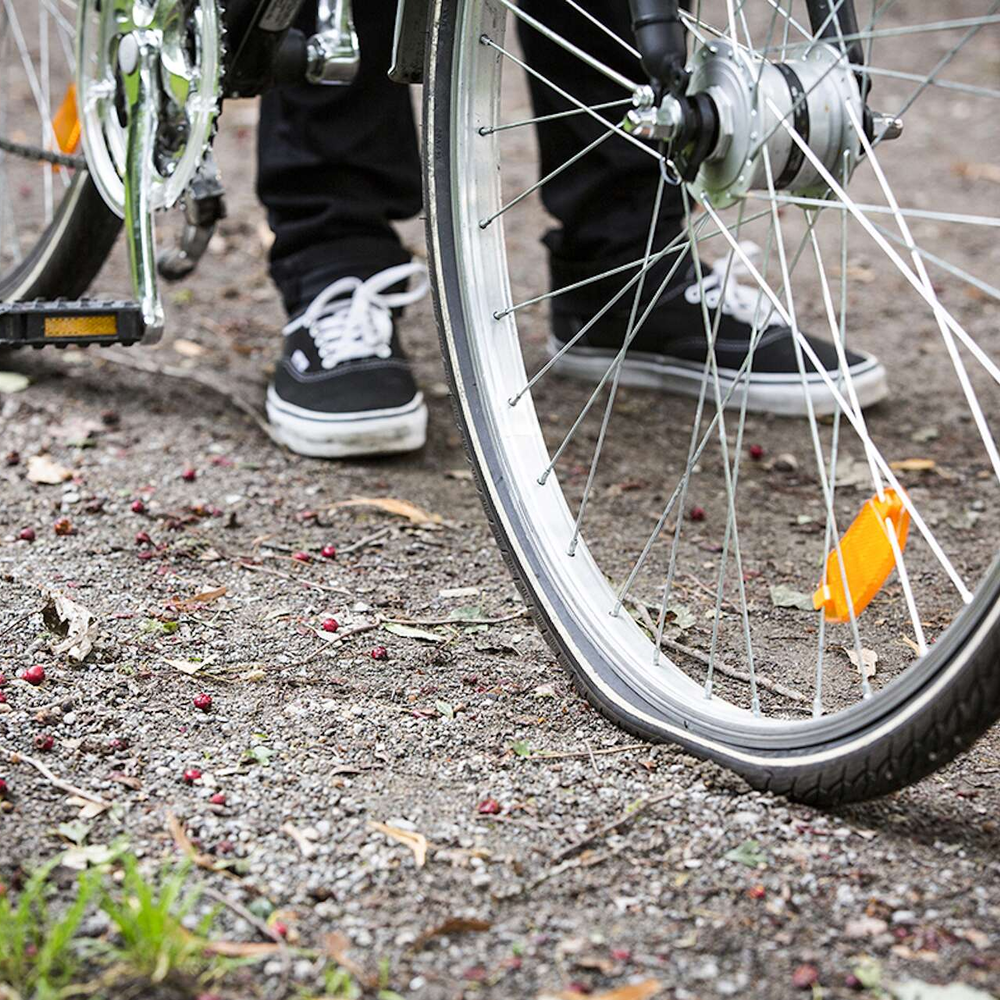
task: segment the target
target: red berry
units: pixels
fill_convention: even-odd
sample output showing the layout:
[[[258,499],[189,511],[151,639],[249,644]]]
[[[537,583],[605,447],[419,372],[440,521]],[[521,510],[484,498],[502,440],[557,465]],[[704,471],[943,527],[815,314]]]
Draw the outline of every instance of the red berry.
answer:
[[[336,619],[331,618],[323,621],[321,627],[323,631],[330,632],[336,632],[340,626]]]
[[[183,781],[187,784],[192,784],[202,777],[202,772],[196,768],[189,768],[183,772]]]
[[[758,444],[754,444],[750,446],[749,452],[752,459],[758,461],[764,456],[765,452],[764,447]]]
[[[0,704],[5,704],[7,703],[7,699],[6,695],[1,692],[0,693]]]
[[[61,536],[67,536],[75,533],[75,530],[71,522],[68,518],[60,518],[54,523],[53,528],[56,535]]]
[[[9,787],[7,783],[4,779],[0,778],[0,800],[8,798],[9,794]]]
[[[706,518],[706,513],[703,507],[697,506],[693,506],[689,512],[689,516],[692,521],[702,521]]]
[[[39,685],[46,679],[46,674],[43,666],[39,665],[34,665],[26,670],[22,675],[22,679],[35,686]]]
[[[792,975],[792,985],[801,990],[809,989],[817,983],[819,978],[818,971],[814,966],[806,964],[802,964],[795,969]]]
[[[193,702],[194,706],[199,709],[206,712],[211,709],[213,702],[212,697],[206,693],[199,693],[194,697]]]
[[[292,555],[292,559],[300,562],[307,563],[311,562],[311,557],[308,552],[301,551],[297,551]]]
[[[632,953],[630,949],[626,948],[617,948],[611,950],[611,957],[617,961],[630,961]]]
[[[4,687],[7,682],[7,677],[0,672],[0,688]]]
[[[388,660],[389,656],[387,648],[383,646],[376,646],[371,651],[371,657],[375,660]]]
[[[152,544],[152,538],[146,531],[138,531],[135,536],[135,545],[148,545]]]
[[[129,745],[127,739],[118,737],[110,739],[109,745],[112,749],[120,751],[127,749]]]
[[[145,503],[141,499],[137,499],[132,502],[131,507],[132,513],[141,514],[145,513],[146,509]]]
[[[480,814],[489,815],[499,814],[501,811],[501,807],[498,801],[492,798],[487,798],[480,802],[477,808]]]
[[[138,553],[137,556],[140,560],[150,560],[155,558],[155,552],[148,550],[143,550]]]
[[[34,739],[35,748],[40,751],[46,752],[52,749],[54,745],[54,738],[49,734],[39,734]]]
[[[321,553],[322,557],[328,559],[335,559],[337,554],[337,550],[335,546],[331,544],[323,546]]]
[[[182,471],[181,476],[182,479],[187,482],[192,482],[196,480],[197,476],[197,471],[193,468],[187,468]]]
[[[30,527],[26,527],[19,532],[18,538],[23,541],[32,542],[36,539],[36,533],[34,529]]]
[[[224,793],[219,792],[214,794],[210,798],[210,802],[215,805],[225,805],[227,800]]]
[[[751,887],[747,890],[747,895],[753,899],[763,899],[766,895],[766,888],[762,885],[758,884]]]
[[[273,931],[279,936],[283,938],[287,937],[288,933],[288,926],[283,922],[279,921],[275,921],[272,926]]]

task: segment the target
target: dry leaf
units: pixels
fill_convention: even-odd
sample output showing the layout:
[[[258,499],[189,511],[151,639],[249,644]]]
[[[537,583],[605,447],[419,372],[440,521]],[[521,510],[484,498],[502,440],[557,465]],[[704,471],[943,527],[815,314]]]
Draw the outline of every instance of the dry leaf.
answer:
[[[347,507],[373,507],[392,515],[403,517],[417,524],[442,524],[443,520],[440,515],[429,512],[418,506],[407,501],[393,498],[374,498],[356,497],[349,500],[341,501],[333,505],[331,509]]]
[[[936,461],[924,458],[912,458],[903,460],[895,461],[890,463],[890,468],[894,471],[920,472],[933,470],[936,466]]]
[[[666,987],[658,980],[653,978],[615,988],[609,991],[598,994],[590,994],[588,1000],[650,1000],[660,994]],[[579,992],[561,991],[557,993],[546,992],[540,995],[538,1000],[579,1000],[580,996]]]
[[[440,924],[422,933],[416,940],[412,946],[413,950],[419,950],[425,943],[433,938],[443,936],[450,936],[466,933],[476,933],[488,931],[492,925],[489,921],[474,918],[452,917]]]
[[[306,831],[301,830],[295,826],[291,822],[287,822],[281,827],[281,831],[294,840],[304,858],[309,859],[315,856],[317,852],[317,848],[313,841],[315,838],[315,831],[312,831],[313,836],[309,836]]]
[[[52,652],[58,655],[68,654],[70,658],[78,662],[83,661],[92,649],[96,628],[94,617],[86,607],[65,597],[61,594],[53,592],[48,595],[48,600],[42,611],[43,620],[47,628],[52,632],[63,637],[62,641],[52,645]]]
[[[355,961],[348,954],[351,944],[345,935],[339,932],[335,932],[325,935],[323,941],[323,946],[326,953],[339,966],[345,969],[369,988],[374,988],[378,981],[377,977],[370,975]]]
[[[29,387],[30,383],[29,379],[21,373],[5,371],[0,371],[0,394],[6,393],[10,394],[23,391]]]
[[[474,480],[474,475],[471,469],[464,468],[463,468],[446,471],[445,476],[447,478],[459,481],[468,481],[470,482]]]
[[[203,356],[206,352],[206,348],[196,342],[181,338],[179,338],[173,341],[172,346],[175,351],[183,356],[191,358],[195,358]]]
[[[854,666],[859,669],[865,679],[870,679],[876,675],[879,656],[875,651],[865,648],[861,648],[861,655],[863,667],[859,666],[857,650],[851,649],[845,649],[844,651]]]
[[[83,798],[79,796],[71,795],[66,800],[68,804],[79,808],[78,818],[85,820],[94,818],[100,815],[109,809],[112,804],[104,801],[99,802],[89,798]]]
[[[385,824],[370,821],[369,827],[408,847],[413,853],[416,864],[418,868],[425,866],[428,847],[428,841],[422,834],[401,829]]]
[[[54,462],[50,456],[45,454],[30,457],[28,461],[27,477],[32,482],[37,484],[54,485],[60,484],[70,479],[73,474],[72,470]]]
[[[957,175],[973,181],[980,180],[985,180],[1000,184],[1000,165],[989,163],[979,163],[959,161],[953,164],[953,170]]]

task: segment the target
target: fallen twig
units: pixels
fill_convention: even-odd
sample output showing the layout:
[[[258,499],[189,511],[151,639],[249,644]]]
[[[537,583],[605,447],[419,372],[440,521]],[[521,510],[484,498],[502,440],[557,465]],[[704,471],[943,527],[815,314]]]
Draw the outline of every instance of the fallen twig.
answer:
[[[644,800],[627,811],[616,820],[600,828],[593,833],[553,855],[552,859],[557,865],[561,862],[633,821],[640,815],[653,806],[672,797],[675,793],[671,792],[655,796]]]
[[[44,608],[44,606],[30,610],[6,625],[0,632],[0,638],[5,636],[19,624],[28,620],[36,614],[40,613]]]
[[[596,756],[608,755],[649,748],[649,744],[639,743],[618,747],[614,747],[596,750],[588,749],[581,751],[557,752],[541,752],[531,754],[528,760],[549,760],[579,758],[592,758]]]
[[[39,761],[22,753],[0,746],[0,751],[8,754],[12,763],[24,762],[34,768],[46,778],[52,785],[69,794],[93,803],[105,809],[111,808],[112,803],[95,794],[86,791],[61,779],[56,775],[45,765]]]
[[[167,827],[177,847],[198,867],[216,874],[220,874],[243,885],[242,879],[228,870],[217,865],[213,858],[198,852],[187,835],[181,823],[172,811],[167,811]]]
[[[754,679],[757,686],[761,687],[794,701],[806,704],[811,704],[811,700],[795,689],[757,675]],[[700,651],[665,637],[661,641],[664,646],[672,650],[688,656],[708,667],[713,663],[708,656]],[[717,658],[712,669],[718,674],[747,683],[752,682],[750,674],[727,665]]]
[[[169,365],[159,365],[143,362],[132,356],[127,356],[112,348],[104,350],[99,359],[123,367],[142,372],[191,382],[211,390],[226,399],[242,412],[251,418],[261,431],[273,442],[283,448],[286,447],[261,415],[258,409],[227,388],[197,372]]]
[[[387,526],[355,542],[343,547],[338,547],[337,552],[338,556],[348,554],[380,540],[391,533],[391,527]]]
[[[517,612],[503,617],[489,619],[485,618],[451,618],[429,619],[399,619],[387,618],[381,619],[385,623],[410,626],[424,626],[447,625],[455,626],[476,625],[491,625],[503,623],[528,616],[530,612],[525,608]]]
[[[282,572],[247,562],[241,559],[235,559],[236,563],[240,568],[269,575],[324,592],[334,593],[344,596],[351,596],[350,592],[343,589],[318,583]]]

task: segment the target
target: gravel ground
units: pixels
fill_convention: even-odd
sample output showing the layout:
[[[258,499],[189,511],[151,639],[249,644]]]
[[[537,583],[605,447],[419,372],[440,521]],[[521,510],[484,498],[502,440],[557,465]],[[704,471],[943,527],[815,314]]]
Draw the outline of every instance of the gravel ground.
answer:
[[[964,984],[990,995],[1000,990],[1000,739],[995,729],[964,758],[919,785],[876,803],[824,813],[751,791],[728,773],[669,748],[638,744],[599,718],[572,689],[521,606],[480,510],[450,412],[428,303],[409,313],[405,334],[431,405],[430,445],[421,455],[334,465],[297,458],[273,447],[255,420],[282,319],[265,267],[267,233],[251,192],[255,107],[243,102],[228,106],[219,146],[232,208],[198,276],[168,293],[170,335],[158,349],[101,354],[65,351],[5,359],[3,367],[29,374],[31,387],[0,403],[0,481],[0,671],[10,678],[0,710],[0,762],[12,794],[0,813],[0,880],[38,863],[61,846],[55,825],[78,817],[81,806],[31,765],[26,754],[109,806],[86,821],[91,845],[124,837],[150,861],[178,855],[171,815],[212,864],[232,869],[237,880],[202,869],[197,876],[237,903],[281,911],[295,942],[320,949],[329,934],[345,935],[362,980],[423,1000],[594,995],[684,998],[813,996],[877,996],[905,980]],[[227,997],[292,997],[298,987],[318,992],[323,960],[293,959],[290,976],[276,957]],[[55,592],[93,613],[92,650],[81,664],[47,630],[38,611]],[[31,482],[32,457],[48,454],[68,478],[54,485]],[[409,516],[345,499],[405,499]],[[43,664],[48,677],[39,688],[15,679],[31,664]],[[98,284],[121,289],[123,264],[116,256]],[[641,464],[645,442],[638,435],[618,465]],[[252,941],[254,928],[234,918],[228,932]],[[56,740],[48,753],[32,749],[44,733]],[[199,692],[212,695],[207,713],[192,704]],[[419,252],[416,223],[405,234]]]

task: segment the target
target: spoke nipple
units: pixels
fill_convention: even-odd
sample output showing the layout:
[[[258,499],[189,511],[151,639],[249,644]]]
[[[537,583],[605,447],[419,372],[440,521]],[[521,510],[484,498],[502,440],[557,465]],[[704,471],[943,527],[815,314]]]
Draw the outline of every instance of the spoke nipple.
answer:
[[[545,487],[549,473],[547,472],[541,475],[537,480],[538,485]]]
[[[755,717],[759,717],[761,715],[759,697],[755,695],[752,702],[752,712]]]
[[[487,229],[490,224],[491,220],[487,219],[481,220],[478,224],[480,229],[483,230]]]

